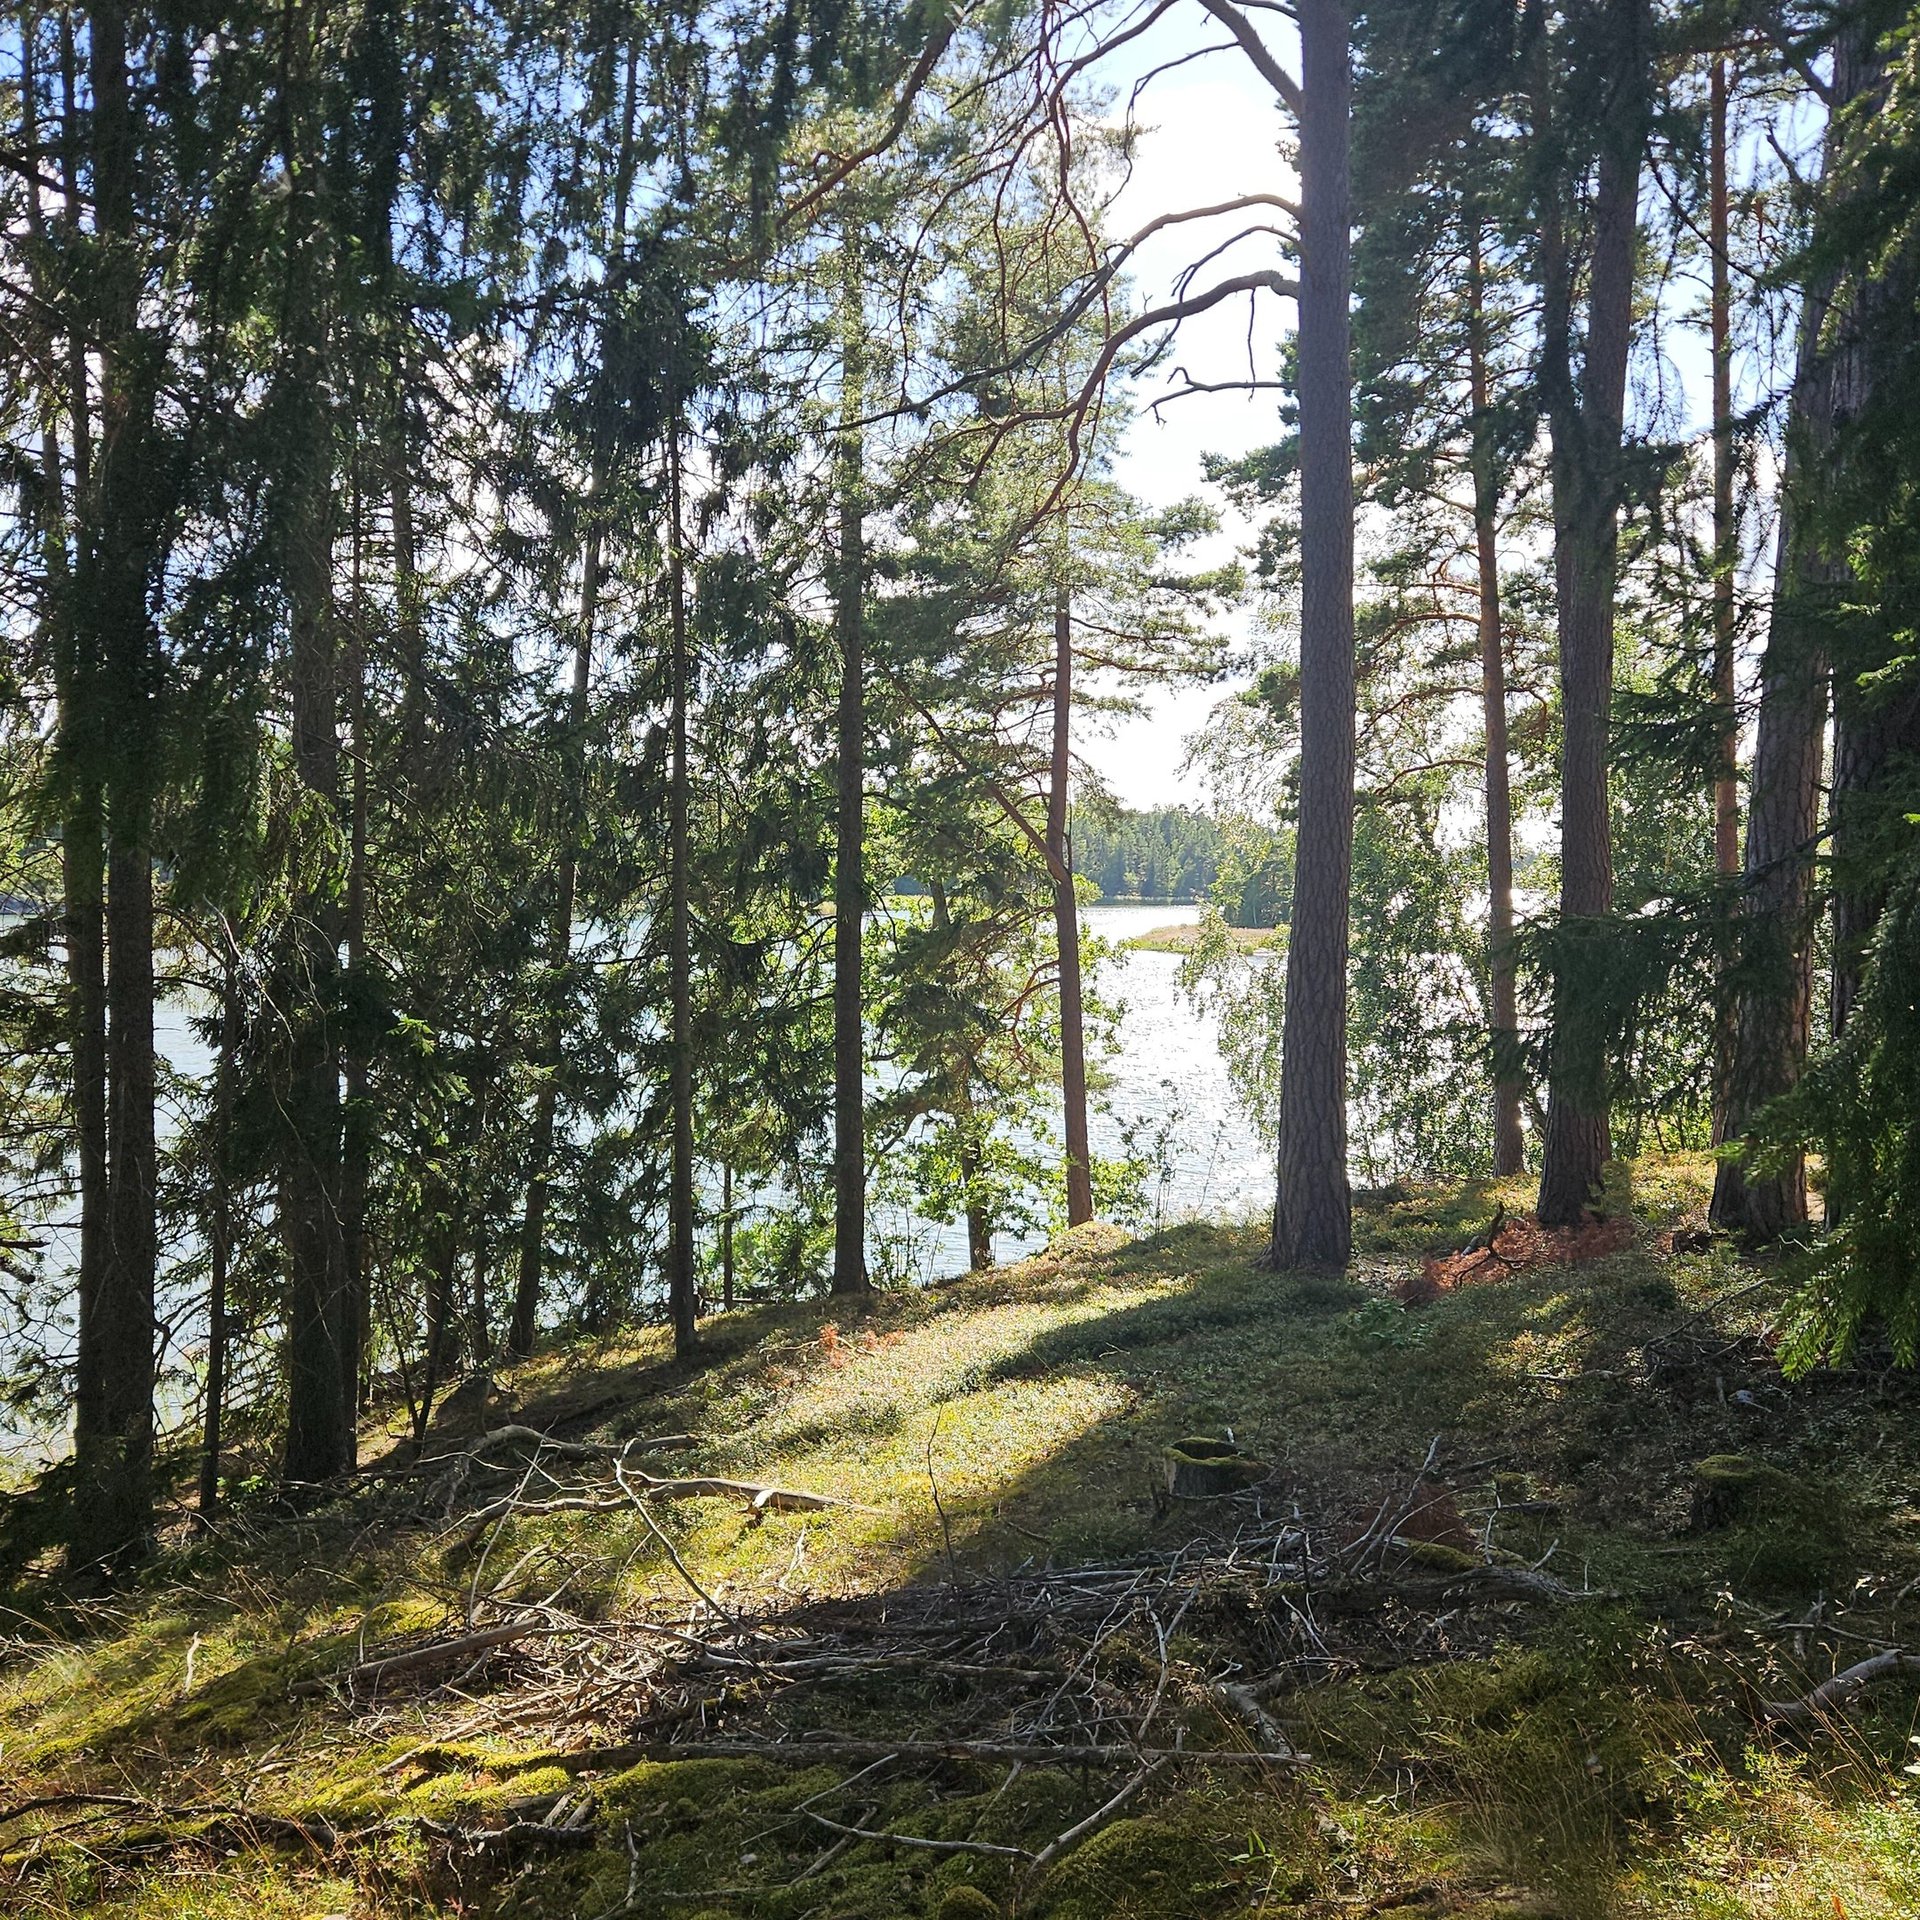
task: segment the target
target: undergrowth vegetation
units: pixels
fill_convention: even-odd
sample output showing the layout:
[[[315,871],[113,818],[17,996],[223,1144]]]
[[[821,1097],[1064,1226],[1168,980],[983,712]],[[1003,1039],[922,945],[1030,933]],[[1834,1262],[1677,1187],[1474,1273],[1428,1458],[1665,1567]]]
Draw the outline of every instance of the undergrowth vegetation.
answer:
[[[1262,1272],[1250,1233],[1186,1225],[1141,1242],[1086,1228],[1021,1266],[929,1291],[885,1295],[855,1320],[822,1305],[755,1307],[714,1323],[708,1365],[679,1369],[655,1336],[546,1354],[502,1381],[509,1421],[587,1448],[691,1435],[664,1469],[850,1502],[796,1512],[705,1496],[541,1513],[537,1471],[428,1473],[398,1427],[367,1432],[356,1491],[319,1512],[235,1509],[214,1532],[177,1532],[136,1590],[81,1608],[28,1574],[11,1597],[0,1701],[5,1909],[35,1916],[687,1915],[1195,1920],[1234,1913],[1892,1918],[1920,1909],[1920,1751],[1910,1682],[1792,1728],[1769,1714],[1878,1645],[1899,1644],[1920,1590],[1920,1393],[1873,1357],[1787,1383],[1771,1349],[1788,1282],[1694,1232],[1708,1168],[1642,1165],[1629,1243],[1586,1264],[1507,1270],[1412,1307],[1396,1291],[1425,1255],[1459,1247],[1506,1197],[1495,1187],[1371,1195],[1353,1278]],[[1204,1551],[1227,1575],[1100,1638],[1091,1675],[1004,1638],[994,1666],[947,1657],[939,1622],[1033,1581],[1186,1565]],[[1103,1739],[1158,1759],[1117,1807],[1130,1767],[1011,1758],[1027,1721],[992,1704],[1021,1659],[1029,1682],[1129,1702]],[[929,1622],[921,1650],[802,1689],[758,1663],[747,1622],[841,1623]],[[1411,1484],[1438,1525],[1396,1520],[1402,1554],[1338,1584],[1238,1567],[1236,1541],[1324,1534],[1337,1560]],[[1265,1470],[1255,1487],[1214,1501],[1168,1498],[1163,1449],[1196,1433],[1228,1440]],[[349,1678],[370,1661],[505,1620],[534,1622],[515,1638],[374,1690]],[[1258,1691],[1254,1720],[1222,1704],[1233,1685]]]

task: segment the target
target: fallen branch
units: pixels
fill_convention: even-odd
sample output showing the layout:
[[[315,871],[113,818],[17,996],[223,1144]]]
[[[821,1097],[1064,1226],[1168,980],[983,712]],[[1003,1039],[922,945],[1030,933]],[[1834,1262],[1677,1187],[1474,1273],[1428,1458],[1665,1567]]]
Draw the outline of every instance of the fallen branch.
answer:
[[[550,1751],[488,1762],[495,1775],[553,1768],[570,1773],[623,1769],[649,1761],[697,1760],[706,1758],[792,1760],[804,1763],[823,1758],[863,1760],[893,1755],[908,1761],[976,1760],[1068,1765],[1111,1765],[1139,1761],[1161,1762],[1190,1761],[1213,1765],[1300,1765],[1304,1758],[1290,1749],[1284,1752],[1234,1749],[1139,1749],[1123,1744],[1056,1744],[989,1741],[902,1741],[836,1736],[825,1739],[746,1741],[635,1741],[572,1750]]]
[[[1840,1671],[1798,1700],[1763,1703],[1762,1716],[1768,1723],[1797,1725],[1822,1720],[1835,1713],[1848,1711],[1864,1693],[1885,1682],[1901,1677],[1920,1677],[1920,1656],[1895,1647],[1874,1655]]]
[[[811,1512],[840,1510],[885,1516],[886,1510],[830,1495],[713,1476],[667,1479],[632,1470],[622,1477],[630,1492],[568,1494],[541,1501],[527,1501],[510,1494],[476,1511],[466,1523],[469,1537],[504,1517],[572,1512],[603,1512],[624,1509],[638,1500],[663,1502],[708,1497],[744,1499],[755,1517],[770,1512]]]
[[[363,1663],[336,1674],[295,1681],[289,1691],[295,1694],[319,1694],[342,1684],[350,1691],[377,1691],[389,1681],[432,1669],[546,1631],[540,1622],[524,1621],[489,1628],[451,1639],[434,1642]]]
[[[967,1853],[1032,1861],[1036,1859],[1028,1850],[1014,1846],[964,1840],[947,1840],[908,1835],[848,1825],[835,1821],[810,1808],[803,1810],[806,1818],[850,1840],[866,1840],[912,1849],[945,1853]]]
[[[1267,1711],[1251,1688],[1241,1683],[1223,1682],[1211,1689],[1215,1698],[1253,1731],[1257,1740],[1268,1750],[1292,1753],[1291,1744],[1279,1722]]]
[[[1089,1837],[1118,1813],[1133,1797],[1168,1765],[1174,1755],[1162,1754],[1153,1758],[1124,1784],[1109,1800],[1084,1819],[1058,1836],[1034,1856],[1026,1877],[1029,1883],[1036,1879],[1056,1860]]]

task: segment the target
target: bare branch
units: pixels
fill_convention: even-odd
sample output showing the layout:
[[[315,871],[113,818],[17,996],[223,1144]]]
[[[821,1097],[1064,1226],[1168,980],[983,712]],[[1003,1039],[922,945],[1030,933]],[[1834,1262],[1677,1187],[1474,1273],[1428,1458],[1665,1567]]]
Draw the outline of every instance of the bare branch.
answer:
[[[1254,66],[1273,88],[1290,112],[1298,118],[1303,111],[1304,103],[1301,89],[1266,45],[1251,21],[1230,0],[1201,0],[1201,4],[1234,35]]]

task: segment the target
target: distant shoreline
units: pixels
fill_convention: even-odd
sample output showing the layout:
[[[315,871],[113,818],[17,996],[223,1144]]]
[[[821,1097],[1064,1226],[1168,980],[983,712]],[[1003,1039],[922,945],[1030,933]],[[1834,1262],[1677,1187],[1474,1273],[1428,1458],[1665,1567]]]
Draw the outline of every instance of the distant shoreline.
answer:
[[[1123,943],[1131,950],[1180,954],[1191,952],[1199,943],[1203,931],[1198,923],[1178,923],[1145,932]],[[1231,944],[1243,952],[1261,951],[1280,944],[1281,937],[1277,930],[1228,926],[1224,930]]]

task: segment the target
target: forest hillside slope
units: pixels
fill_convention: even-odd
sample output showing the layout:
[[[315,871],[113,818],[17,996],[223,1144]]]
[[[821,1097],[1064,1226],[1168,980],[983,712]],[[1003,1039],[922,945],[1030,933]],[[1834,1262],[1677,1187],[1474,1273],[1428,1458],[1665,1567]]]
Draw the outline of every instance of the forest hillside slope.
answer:
[[[1920,1791],[1912,1669],[1884,1660],[1850,1703],[1799,1709],[1816,1684],[1911,1637],[1920,1569],[1920,1391],[1873,1360],[1787,1383],[1770,1347],[1788,1281],[1697,1231],[1709,1167],[1643,1163],[1632,1224],[1588,1237],[1571,1265],[1505,1238],[1445,1263],[1523,1194],[1489,1187],[1372,1196],[1352,1279],[1260,1271],[1252,1232],[1188,1225],[1136,1243],[1094,1226],[1019,1266],[847,1314],[826,1303],[756,1307],[713,1322],[702,1367],[678,1367],[655,1335],[545,1353],[419,1447],[369,1430],[351,1494],[303,1515],[240,1507],[210,1536],[179,1526],[135,1591],[81,1608],[19,1574],[0,1671],[0,1906],[27,1915],[282,1916],[434,1914],[860,1916],[1566,1915],[1891,1916],[1920,1908]]]

